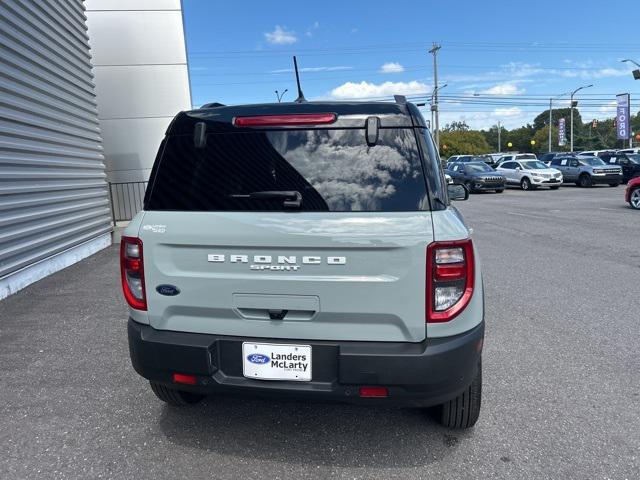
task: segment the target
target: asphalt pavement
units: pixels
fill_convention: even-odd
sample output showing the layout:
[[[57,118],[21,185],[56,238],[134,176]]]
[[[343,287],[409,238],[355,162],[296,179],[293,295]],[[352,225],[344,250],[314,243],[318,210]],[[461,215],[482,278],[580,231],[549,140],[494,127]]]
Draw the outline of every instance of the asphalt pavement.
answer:
[[[559,191],[507,191],[502,194],[480,193],[457,205],[471,228],[482,257],[486,289],[487,327],[485,346],[483,408],[476,428],[465,432],[444,430],[420,410],[214,398],[190,409],[176,409],[163,405],[130,366],[126,338],[126,310],[119,291],[117,248],[111,247],[0,302],[0,479],[124,479],[205,478],[228,479],[378,478],[427,479],[490,478],[639,479],[640,475],[640,214],[623,203],[623,187],[583,189],[563,186]]]

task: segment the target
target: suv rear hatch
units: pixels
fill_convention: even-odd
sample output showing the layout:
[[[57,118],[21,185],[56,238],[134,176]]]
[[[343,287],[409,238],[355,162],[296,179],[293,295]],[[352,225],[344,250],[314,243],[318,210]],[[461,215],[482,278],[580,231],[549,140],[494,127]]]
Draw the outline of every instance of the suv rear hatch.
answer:
[[[209,124],[196,134],[169,134],[164,141],[153,171],[139,234],[144,247],[144,269],[150,324],[156,329],[248,337],[317,340],[400,341],[419,342],[425,338],[426,246],[433,240],[433,228],[422,162],[416,139],[421,130],[408,127],[379,128],[377,141],[368,144],[364,128],[338,128],[334,125],[260,129],[234,127],[228,124],[218,128]]]

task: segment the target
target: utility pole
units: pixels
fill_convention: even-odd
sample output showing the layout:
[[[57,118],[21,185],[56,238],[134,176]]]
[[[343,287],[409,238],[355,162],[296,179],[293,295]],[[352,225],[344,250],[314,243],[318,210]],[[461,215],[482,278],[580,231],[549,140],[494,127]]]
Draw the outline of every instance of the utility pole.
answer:
[[[498,121],[498,153],[501,153],[501,123],[502,122]]]
[[[432,49],[427,53],[431,53],[433,56],[434,82],[434,102],[432,106],[433,110],[435,113],[435,120],[434,139],[436,148],[439,153],[439,123],[438,100],[438,87],[437,64],[437,53],[441,47],[441,46],[434,42]]]
[[[550,153],[552,149],[552,126],[553,122],[552,111],[552,100],[550,97],[549,110],[549,122],[548,129],[549,127],[548,138],[548,152]]]
[[[579,91],[583,89],[588,88],[593,86],[591,83],[590,85],[582,86],[578,88],[571,93],[570,102],[570,152],[574,152],[574,148],[573,119],[574,101],[573,99],[575,94]]]

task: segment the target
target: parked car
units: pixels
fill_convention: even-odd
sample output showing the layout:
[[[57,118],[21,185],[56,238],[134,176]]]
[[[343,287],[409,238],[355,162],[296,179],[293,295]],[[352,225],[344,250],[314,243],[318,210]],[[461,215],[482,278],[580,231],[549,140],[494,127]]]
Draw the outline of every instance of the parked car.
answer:
[[[537,158],[535,154],[529,153],[525,153],[523,154],[508,154],[503,156],[498,160],[497,165],[499,165],[504,162],[506,161],[525,160],[537,160]]]
[[[640,210],[640,176],[632,179],[628,182],[627,187],[625,193],[625,201],[628,202],[633,209]]]
[[[601,150],[587,151],[577,152],[576,156],[593,156],[598,157],[609,156],[614,153],[615,153],[615,150],[609,149],[604,149],[606,150]]]
[[[453,178],[454,182],[464,184],[472,193],[478,191],[493,190],[498,193],[504,192],[506,179],[503,175],[497,172],[484,162],[480,161],[475,162],[458,162],[448,165],[448,169],[447,173]]]
[[[639,148],[635,147],[637,148],[621,149],[616,151],[616,153],[636,154],[640,154],[640,148]]]
[[[552,159],[556,156],[562,154],[562,152],[548,152],[538,156],[538,160],[542,162],[546,165],[549,166]]]
[[[604,161],[597,157],[589,156],[577,156],[566,155],[555,157],[551,162],[551,167],[556,168],[561,171],[565,182],[575,182],[578,186],[585,187],[590,187],[597,184],[607,184],[613,187],[618,186],[622,181],[622,169],[618,166],[608,166]]]
[[[459,161],[470,161],[473,156],[474,155],[456,155],[449,157],[447,160],[447,164]]]
[[[474,426],[481,407],[481,357],[484,327],[484,300],[481,268],[468,228],[448,200],[465,200],[469,195],[462,185],[446,185],[430,133],[417,107],[400,97],[397,103],[363,103],[315,102],[210,107],[179,113],[169,125],[152,170],[143,209],[127,226],[121,244],[121,277],[124,296],[129,306],[128,339],[132,364],[160,400],[178,406],[196,403],[209,393],[358,402],[373,405],[389,403],[429,407],[443,425],[456,429]]]
[[[548,187],[552,189],[558,189],[564,180],[561,172],[554,168],[550,168],[542,162],[537,160],[521,160],[519,161],[507,161],[499,165],[496,171],[504,175],[508,185],[518,185],[523,190],[529,190],[541,187]]]
[[[623,178],[623,183],[627,183],[632,178],[640,176],[640,154],[622,153],[615,153],[611,156],[603,159],[607,165],[617,165],[622,168]]]

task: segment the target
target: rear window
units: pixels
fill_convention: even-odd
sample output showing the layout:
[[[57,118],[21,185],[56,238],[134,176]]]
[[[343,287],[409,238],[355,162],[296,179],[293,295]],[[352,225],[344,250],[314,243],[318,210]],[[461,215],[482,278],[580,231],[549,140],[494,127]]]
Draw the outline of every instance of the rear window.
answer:
[[[249,198],[250,194],[257,192],[299,192],[303,198],[299,211],[412,211],[429,209],[424,176],[413,129],[380,129],[378,142],[373,146],[367,145],[363,129],[326,129],[258,131],[208,134],[205,148],[195,148],[192,135],[169,136],[154,177],[146,206],[146,210],[210,211],[285,211],[282,198]]]

